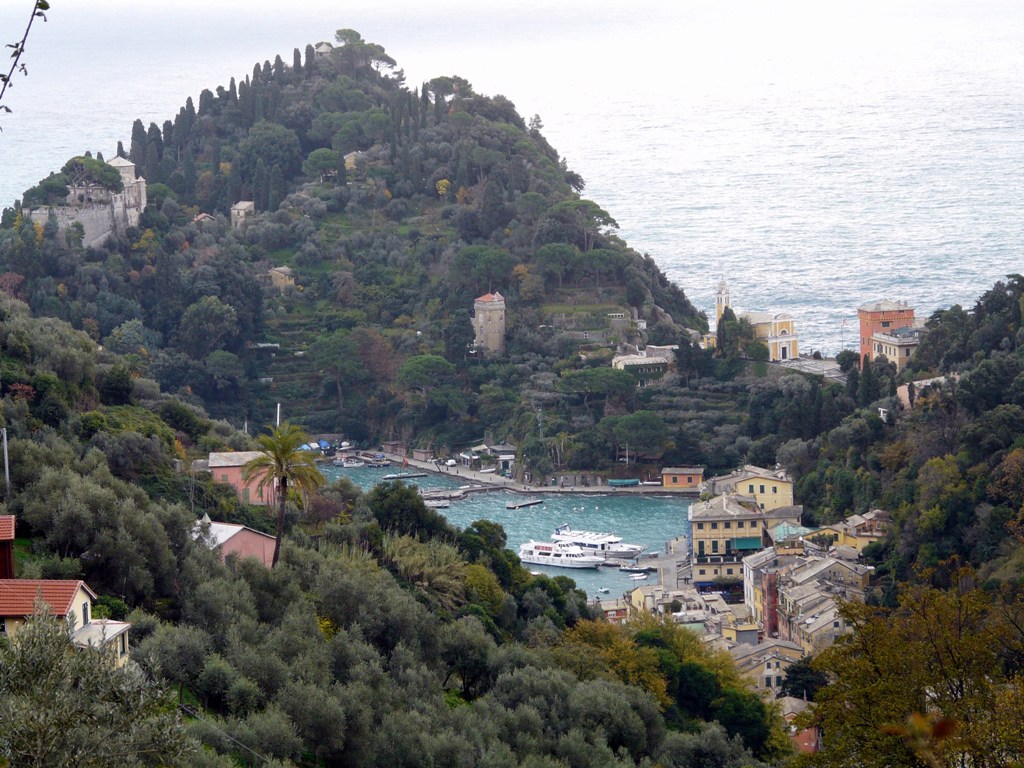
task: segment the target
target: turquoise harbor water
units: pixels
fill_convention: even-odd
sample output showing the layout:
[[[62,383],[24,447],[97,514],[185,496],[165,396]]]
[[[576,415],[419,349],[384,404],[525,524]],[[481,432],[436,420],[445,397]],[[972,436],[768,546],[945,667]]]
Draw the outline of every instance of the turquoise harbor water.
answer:
[[[527,498],[521,494],[499,491],[471,494],[464,501],[453,501],[448,509],[438,511],[457,527],[464,528],[475,520],[486,519],[501,524],[507,533],[509,548],[518,551],[519,545],[530,539],[548,540],[556,526],[565,523],[579,529],[614,532],[627,542],[644,545],[648,551],[662,550],[669,539],[689,534],[688,510],[691,500],[681,497],[642,496],[634,494],[544,494],[542,504],[515,510],[505,509],[506,502]],[[579,570],[527,566],[552,576],[569,576],[593,598],[599,588],[608,588],[610,595],[619,595],[633,586],[628,575],[609,568]],[[344,475],[368,491],[385,476],[396,469],[344,469],[328,466],[321,469],[330,481]],[[406,481],[424,489],[458,488],[460,478],[431,474],[426,477]],[[646,583],[654,583],[653,574]]]

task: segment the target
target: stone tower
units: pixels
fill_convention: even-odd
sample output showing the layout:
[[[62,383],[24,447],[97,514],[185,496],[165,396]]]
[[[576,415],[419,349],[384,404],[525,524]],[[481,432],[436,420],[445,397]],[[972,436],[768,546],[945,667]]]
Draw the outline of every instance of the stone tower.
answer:
[[[491,354],[503,355],[505,347],[506,311],[505,298],[499,293],[489,293],[475,299],[473,325],[475,333],[474,346],[482,348]]]
[[[720,279],[716,294],[716,322],[720,320],[725,308],[731,306],[731,299],[728,286],[724,279]]]

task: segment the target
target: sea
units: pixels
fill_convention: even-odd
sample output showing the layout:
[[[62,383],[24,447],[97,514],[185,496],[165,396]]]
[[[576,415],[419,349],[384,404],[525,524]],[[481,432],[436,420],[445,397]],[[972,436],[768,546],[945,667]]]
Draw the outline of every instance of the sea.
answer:
[[[463,500],[452,501],[448,509],[436,510],[460,530],[478,520],[488,520],[501,524],[507,535],[507,546],[517,553],[521,544],[531,540],[549,541],[556,526],[568,523],[573,529],[613,532],[626,542],[645,546],[645,553],[665,552],[669,540],[690,536],[688,516],[691,499],[677,495],[652,496],[627,493],[589,494],[542,494],[532,497],[506,491],[490,491],[470,494]],[[631,575],[614,568],[572,569],[527,565],[530,570],[553,576],[568,576],[592,598],[601,596],[618,597],[639,584],[657,584],[657,573],[650,574],[646,581],[633,581]],[[340,468],[328,465],[320,468],[329,482],[345,475],[364,490],[369,490],[395,469],[361,468]],[[456,489],[464,480],[450,475],[430,473],[425,477],[403,481],[425,490]],[[540,497],[543,503],[515,510],[507,509],[506,503]]]
[[[921,317],[956,303],[967,307],[1004,275],[1023,271],[1024,215],[1024,4],[1017,0],[751,0],[666,2],[610,0],[526,0],[500,5],[459,0],[382,0],[357,5],[315,0],[284,5],[272,0],[154,3],[53,0],[46,22],[36,18],[23,59],[28,75],[16,74],[1,103],[14,111],[0,114],[0,205],[7,205],[73,155],[89,150],[111,156],[119,139],[128,145],[132,123],[171,120],[187,98],[251,73],[254,64],[333,37],[335,30],[348,27],[386,48],[413,86],[440,75],[460,75],[482,93],[509,97],[524,117],[540,116],[544,135],[586,182],[585,196],[597,201],[618,222],[618,236],[656,261],[700,309],[712,313],[716,284],[725,279],[737,310],[787,312],[795,317],[802,351],[830,354],[856,345],[856,306],[882,298],[907,301]],[[9,0],[0,6],[0,42],[20,40],[32,2]]]

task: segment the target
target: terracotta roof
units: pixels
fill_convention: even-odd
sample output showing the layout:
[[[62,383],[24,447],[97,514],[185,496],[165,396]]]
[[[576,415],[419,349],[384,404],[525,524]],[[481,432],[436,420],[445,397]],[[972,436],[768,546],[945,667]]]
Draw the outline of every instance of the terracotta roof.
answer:
[[[504,297],[499,293],[487,293],[475,299],[476,302],[495,302],[504,301]]]
[[[9,515],[0,516],[0,541],[13,541],[15,537],[15,516]]]
[[[73,601],[79,589],[84,589],[94,600],[96,596],[82,580],[50,580],[4,579],[0,581],[0,617],[24,617],[34,614],[36,600],[40,598],[51,610],[56,617],[66,616],[73,607]]]

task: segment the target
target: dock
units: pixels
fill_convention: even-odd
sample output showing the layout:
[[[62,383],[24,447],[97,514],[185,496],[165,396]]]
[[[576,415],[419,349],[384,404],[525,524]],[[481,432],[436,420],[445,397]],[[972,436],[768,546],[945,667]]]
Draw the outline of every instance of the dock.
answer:
[[[430,473],[426,472],[403,472],[399,473],[386,474],[383,478],[385,480],[401,480],[428,477]]]
[[[528,498],[528,499],[509,501],[511,502],[506,503],[506,509],[513,510],[517,510],[526,507],[538,505],[543,503],[543,499],[533,498]]]

